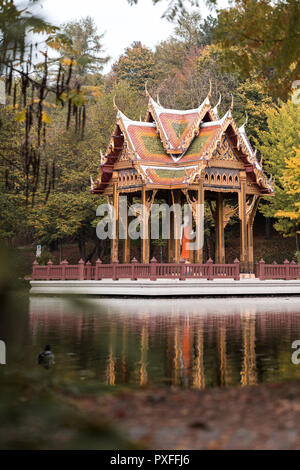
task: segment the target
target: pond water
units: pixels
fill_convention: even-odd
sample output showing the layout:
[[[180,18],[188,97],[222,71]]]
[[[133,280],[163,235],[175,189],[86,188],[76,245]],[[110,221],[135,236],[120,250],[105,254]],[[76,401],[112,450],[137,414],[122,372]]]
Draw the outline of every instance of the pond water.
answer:
[[[200,389],[208,387],[283,381],[300,378],[300,367],[291,363],[292,342],[300,338],[300,298],[182,299],[90,299],[76,300],[52,297],[31,297],[29,305],[29,313],[18,319],[17,311],[9,322],[2,322],[1,338],[7,341],[7,367],[15,363],[24,368],[38,368],[36,357],[46,344],[50,344],[55,356],[54,374],[76,376],[82,381],[92,379],[102,385],[159,386],[173,386]]]

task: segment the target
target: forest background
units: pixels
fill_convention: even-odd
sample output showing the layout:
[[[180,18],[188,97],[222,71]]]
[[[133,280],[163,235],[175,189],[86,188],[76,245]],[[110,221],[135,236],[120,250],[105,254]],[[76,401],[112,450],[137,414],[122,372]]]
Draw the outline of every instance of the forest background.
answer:
[[[275,180],[275,198],[262,200],[255,225],[255,256],[257,260],[262,257],[268,262],[299,259],[300,203],[300,118],[297,89],[299,74],[299,1],[233,1],[228,9],[220,9],[211,1],[212,14],[205,18],[201,17],[201,8],[193,1],[171,2],[165,16],[175,25],[171,38],[158,43],[153,50],[135,41],[104,74],[103,67],[109,60],[105,53],[105,35],[99,31],[91,17],[83,17],[59,27],[49,24],[46,19],[37,17],[31,9],[32,0],[21,8],[16,1],[0,1],[0,74],[6,87],[0,110],[0,244],[17,248],[25,262],[27,274],[34,259],[37,245],[42,245],[41,264],[51,260],[59,262],[66,258],[71,262],[109,259],[109,245],[96,238],[96,209],[102,198],[90,195],[90,177],[96,176],[100,160],[100,150],[104,153],[108,145],[116,115],[113,103],[114,95],[120,109],[130,118],[138,120],[146,114],[145,82],[154,98],[159,94],[161,104],[167,108],[186,109],[195,108],[204,100],[212,83],[212,103],[216,104],[221,93],[220,117],[227,111],[234,96],[233,117],[240,126],[248,116],[247,132],[251,143],[257,150],[258,160],[263,159],[264,171]],[[234,217],[226,230],[227,257],[229,261],[239,253],[238,218]],[[208,206],[205,212],[205,247],[207,258],[214,254],[214,222]],[[154,246],[152,255],[162,260],[166,247],[162,239]],[[102,25],[104,30],[113,25]],[[136,254],[139,259],[139,251],[136,245]]]

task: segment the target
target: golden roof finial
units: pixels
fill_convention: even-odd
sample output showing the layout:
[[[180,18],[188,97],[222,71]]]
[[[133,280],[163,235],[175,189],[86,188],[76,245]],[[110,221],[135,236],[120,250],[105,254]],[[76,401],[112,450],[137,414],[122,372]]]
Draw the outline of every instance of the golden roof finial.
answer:
[[[212,94],[212,81],[210,78],[209,83],[210,81],[210,86],[209,91],[207,97],[208,98],[210,98]]]
[[[106,158],[101,149],[100,150],[101,164],[105,164]]]
[[[234,97],[232,93],[231,95],[232,96],[232,100],[229,110],[230,108],[231,113],[233,111],[234,103]]]
[[[115,108],[118,112],[119,110],[119,109],[117,105],[116,104],[116,100],[115,102],[116,96],[115,94],[113,97],[113,102],[114,110]]]
[[[246,119],[243,125],[242,126],[244,129],[245,127],[248,123],[248,114],[246,110],[245,115],[246,113]]]
[[[259,162],[261,169],[263,166],[263,154],[261,157],[260,164]]]
[[[148,91],[147,86],[148,80],[146,80],[145,85],[145,90],[146,96],[150,98],[150,95]]]
[[[160,102],[159,93],[158,91],[157,96],[157,103],[161,106]]]
[[[217,117],[217,119],[219,115],[218,114],[218,109],[221,103],[222,97],[221,93],[219,93],[219,99],[216,105],[214,106],[213,111]]]

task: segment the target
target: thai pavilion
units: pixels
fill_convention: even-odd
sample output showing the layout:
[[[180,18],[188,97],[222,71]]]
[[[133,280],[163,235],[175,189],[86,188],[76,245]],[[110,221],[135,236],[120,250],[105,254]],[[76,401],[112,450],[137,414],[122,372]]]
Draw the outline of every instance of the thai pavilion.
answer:
[[[238,128],[232,116],[232,106],[221,119],[218,114],[219,103],[213,108],[210,102],[211,89],[206,99],[198,108],[184,111],[180,110],[166,109],[153,99],[146,90],[148,98],[147,114],[144,122],[131,120],[118,110],[114,130],[106,154],[102,156],[97,180],[92,183],[92,193],[102,195],[112,202],[115,208],[116,217],[111,248],[111,261],[118,260],[128,264],[131,260],[130,251],[130,238],[123,240],[123,259],[119,260],[118,251],[119,242],[118,237],[119,212],[119,195],[127,195],[129,199],[139,198],[150,214],[155,198],[166,201],[170,206],[174,203],[185,204],[203,204],[206,200],[210,205],[216,228],[215,252],[215,263],[221,264],[225,263],[225,251],[224,230],[231,217],[237,212],[240,220],[240,260],[246,267],[254,262],[253,243],[253,222],[261,196],[272,196],[273,190],[272,181],[267,179],[246,134],[245,124]],[[175,234],[171,226],[171,234],[168,244],[168,263],[180,263],[180,236]],[[150,237],[141,240],[141,263],[149,263],[150,251]],[[191,253],[191,262],[203,263],[203,246]],[[204,227],[204,214],[194,222]],[[235,197],[236,203],[231,205]]]

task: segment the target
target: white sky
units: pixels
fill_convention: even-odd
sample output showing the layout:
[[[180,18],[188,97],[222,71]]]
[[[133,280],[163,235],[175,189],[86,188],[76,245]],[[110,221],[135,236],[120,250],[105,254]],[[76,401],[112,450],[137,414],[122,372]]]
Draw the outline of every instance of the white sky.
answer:
[[[106,54],[112,57],[112,61],[107,67],[107,72],[110,66],[123,52],[125,48],[131,45],[133,41],[141,41],[144,45],[152,48],[159,42],[169,37],[174,29],[174,25],[161,17],[168,5],[168,0],[163,0],[154,6],[151,0],[139,0],[138,5],[130,6],[126,0],[44,0],[42,12],[51,23],[58,25],[76,19],[87,16],[93,17],[95,22],[98,26],[99,32],[105,32],[104,45]],[[200,11],[203,17],[207,16],[209,12],[202,1]],[[219,2],[221,4],[228,3],[224,0]]]

